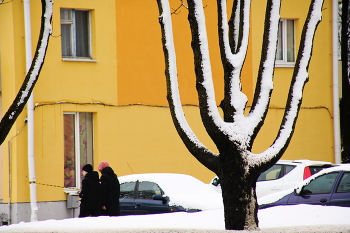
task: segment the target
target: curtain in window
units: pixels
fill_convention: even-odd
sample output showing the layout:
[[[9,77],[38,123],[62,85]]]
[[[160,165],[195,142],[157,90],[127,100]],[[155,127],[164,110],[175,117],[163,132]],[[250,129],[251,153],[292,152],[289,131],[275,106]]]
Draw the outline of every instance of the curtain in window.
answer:
[[[79,113],[79,132],[80,152],[80,171],[84,165],[89,164],[93,164],[93,134],[92,117],[92,113]]]
[[[70,57],[74,54],[72,54],[72,49],[71,32],[71,25],[69,24],[61,24],[61,33],[62,51],[62,56],[65,57]]]
[[[87,11],[80,11],[76,10],[75,13],[75,20],[76,26],[75,30],[76,32],[76,56],[79,57],[90,57],[89,46],[89,12]]]
[[[277,49],[276,60],[283,60],[283,32],[282,23],[280,20],[279,24],[278,33],[278,40]]]
[[[287,20],[287,62],[293,62],[295,61],[294,48],[294,20]]]
[[[76,181],[75,160],[75,115],[71,114],[64,115],[64,186],[67,187],[76,187]]]
[[[62,52],[62,56],[65,57],[69,57],[73,56],[72,47],[72,23],[73,25],[72,16],[72,10],[70,9],[61,8],[60,10],[61,28],[61,38],[62,48],[61,46]]]

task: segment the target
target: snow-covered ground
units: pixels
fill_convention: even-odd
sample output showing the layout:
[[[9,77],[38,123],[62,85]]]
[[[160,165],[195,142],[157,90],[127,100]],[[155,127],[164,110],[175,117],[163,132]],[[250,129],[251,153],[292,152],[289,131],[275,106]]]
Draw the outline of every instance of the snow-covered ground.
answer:
[[[61,220],[50,220],[34,222],[14,224],[9,226],[4,226],[0,227],[0,232],[103,232],[169,232],[173,233],[180,232],[224,232],[224,218],[222,209],[217,209],[193,213],[188,213],[182,212],[166,214],[130,216],[112,217],[103,216],[99,217],[77,218],[73,218]],[[350,232],[350,208],[344,207],[328,207],[312,205],[297,205],[293,206],[282,206],[259,210],[260,229],[265,232]]]

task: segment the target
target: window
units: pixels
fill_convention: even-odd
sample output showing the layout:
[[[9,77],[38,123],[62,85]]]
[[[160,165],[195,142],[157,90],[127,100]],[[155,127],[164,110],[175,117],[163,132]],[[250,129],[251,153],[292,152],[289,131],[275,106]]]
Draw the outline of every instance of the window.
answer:
[[[90,11],[69,9],[62,8],[60,9],[61,27],[62,57],[67,58],[91,58],[90,31]]]
[[[136,183],[137,182],[128,182],[120,184],[120,198],[134,198],[134,191]]]
[[[273,165],[271,168],[264,172],[259,176],[258,181],[262,181],[273,180],[280,178],[280,176],[282,169],[282,165]]]
[[[86,164],[93,164],[93,140],[92,113],[64,113],[64,187],[80,187],[82,177],[81,176],[81,171],[82,167]]]
[[[277,48],[276,61],[276,66],[283,66],[294,65],[295,59],[295,45],[294,24],[294,20],[288,19],[281,19],[279,23],[278,40]]]
[[[340,172],[334,172],[332,173],[325,174],[323,175],[318,177],[314,180],[311,181],[308,185],[304,186],[302,191],[309,194],[326,194],[330,193],[334,183],[339,173]]]
[[[138,194],[138,198],[141,199],[152,199],[153,195],[159,194],[163,194],[162,190],[160,188],[156,183],[145,181],[139,183]]]
[[[343,193],[350,192],[350,173],[344,173],[337,189],[337,193]]]

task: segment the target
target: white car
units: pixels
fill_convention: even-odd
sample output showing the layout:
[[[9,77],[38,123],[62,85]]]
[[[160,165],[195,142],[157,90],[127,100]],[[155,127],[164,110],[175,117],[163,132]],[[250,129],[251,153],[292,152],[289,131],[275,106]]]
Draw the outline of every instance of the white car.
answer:
[[[120,184],[120,209],[121,215],[131,215],[148,214],[165,213],[181,211],[192,212],[198,211],[223,208],[223,201],[220,193],[216,192],[201,181],[189,175],[182,174],[162,173],[148,173],[146,174],[137,174],[122,176],[118,177]]]
[[[331,206],[350,207],[350,164],[334,164],[332,168],[325,169],[312,176],[290,189],[268,195],[258,199],[259,209],[282,205],[312,204],[313,205]]]
[[[331,167],[333,163],[322,161],[300,160],[280,160],[269,169],[261,174],[258,179],[256,187],[257,197],[259,198],[272,193],[280,191],[289,189],[293,187],[309,177],[325,168]],[[221,192],[220,182],[217,176],[211,182],[212,187],[217,191]]]

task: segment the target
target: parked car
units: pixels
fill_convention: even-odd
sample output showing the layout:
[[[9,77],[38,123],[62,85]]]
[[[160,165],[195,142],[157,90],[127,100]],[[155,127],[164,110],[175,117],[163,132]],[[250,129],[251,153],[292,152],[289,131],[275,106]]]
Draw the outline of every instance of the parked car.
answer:
[[[272,193],[288,189],[293,187],[312,175],[315,174],[325,168],[331,167],[333,163],[322,161],[300,160],[280,160],[269,169],[261,174],[257,180],[256,189],[257,197],[259,198]],[[221,192],[220,182],[218,177],[214,177],[211,183],[216,191]]]
[[[221,195],[213,190],[201,181],[191,176],[182,174],[158,173],[150,173],[146,174],[140,174],[128,175],[119,177],[121,194],[120,197],[120,209],[121,215],[131,215],[150,214],[165,213],[181,211],[192,212],[211,209],[223,208],[223,204]]]
[[[325,169],[307,179],[291,189],[268,195],[259,199],[258,198],[259,208],[260,209],[281,205],[310,204],[328,206],[335,206],[350,207],[350,164],[344,164],[340,165],[336,165],[333,167]]]

